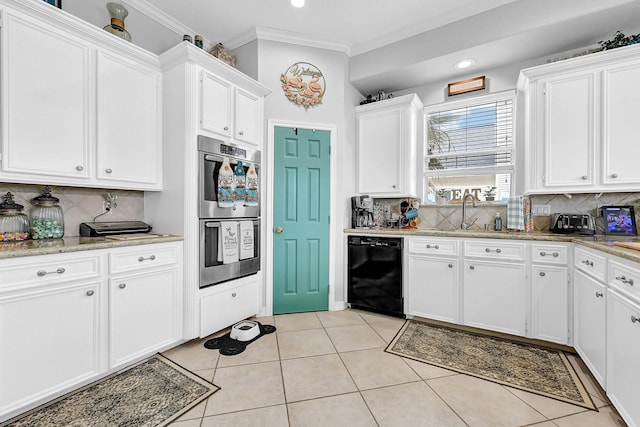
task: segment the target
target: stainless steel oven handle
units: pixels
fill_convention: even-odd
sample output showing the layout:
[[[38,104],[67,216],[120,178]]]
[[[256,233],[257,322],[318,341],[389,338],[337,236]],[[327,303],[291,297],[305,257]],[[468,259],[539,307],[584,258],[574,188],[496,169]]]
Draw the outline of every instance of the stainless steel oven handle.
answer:
[[[206,224],[205,222],[205,227],[208,228],[220,228],[221,224],[220,222],[207,222]]]
[[[219,156],[209,155],[211,154],[205,154],[204,157],[205,160],[208,161],[215,161],[222,162],[223,159]]]

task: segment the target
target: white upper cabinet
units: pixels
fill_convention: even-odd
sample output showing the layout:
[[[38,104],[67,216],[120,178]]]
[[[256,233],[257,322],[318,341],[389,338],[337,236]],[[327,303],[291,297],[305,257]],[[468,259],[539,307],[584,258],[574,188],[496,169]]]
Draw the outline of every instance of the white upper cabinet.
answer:
[[[201,91],[200,126],[202,131],[217,134],[212,136],[227,140],[233,139],[257,146],[261,145],[263,104],[263,96],[254,94],[235,85],[226,80],[207,71],[201,70]]]
[[[58,177],[58,181],[81,183],[89,179],[90,163],[90,117],[89,106],[91,98],[91,50],[88,44],[80,39],[60,32],[50,26],[32,19],[25,15],[3,11],[2,44],[2,173],[18,176],[23,175],[43,181],[50,177]]]
[[[418,152],[417,143],[418,117],[422,104],[416,95],[412,94],[356,107],[357,123],[357,177],[358,193],[381,197],[417,196],[417,156],[423,154]]]
[[[520,100],[525,102],[524,133],[525,166],[524,193],[575,192],[595,192],[636,191],[640,182],[640,171],[634,163],[640,155],[640,145],[634,142],[640,129],[637,118],[640,114],[640,106],[632,100],[640,96],[640,89],[635,81],[640,73],[640,46],[631,46],[522,70],[518,85],[521,92]]]
[[[43,3],[24,2],[11,7],[2,5],[1,56],[2,155],[0,166],[0,179],[7,182],[68,185],[84,187],[117,188],[139,190],[162,190],[161,169],[161,75],[158,57]]]
[[[160,138],[161,126],[159,119],[161,117],[160,74],[158,70],[142,65],[107,52],[99,52],[97,60],[97,163],[96,174],[98,179],[110,186],[115,182],[138,183],[143,187],[155,187],[161,180],[160,160],[161,154],[158,142]]]

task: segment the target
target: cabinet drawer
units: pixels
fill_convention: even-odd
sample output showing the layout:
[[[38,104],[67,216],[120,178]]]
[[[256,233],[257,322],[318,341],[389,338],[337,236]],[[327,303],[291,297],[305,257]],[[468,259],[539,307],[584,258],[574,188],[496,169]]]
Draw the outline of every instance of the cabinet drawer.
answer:
[[[458,241],[454,240],[422,237],[420,238],[413,238],[409,239],[409,252],[417,254],[442,255],[458,255],[459,251],[458,246]]]
[[[213,288],[221,287],[221,290],[208,296],[203,296],[200,300],[200,337],[204,337],[210,334],[221,330],[232,325],[237,322],[257,314],[259,307],[259,293],[257,280],[254,277],[249,283],[240,278],[241,285],[218,285]]]
[[[471,241],[465,241],[465,256],[470,257],[493,259],[500,259],[521,260],[525,260],[525,249],[526,247],[524,243],[514,243],[491,240],[473,240]]]
[[[58,282],[97,277],[101,274],[101,256],[95,254],[91,256],[76,254],[71,255],[50,255],[31,257],[7,261],[0,268],[0,289],[6,290],[13,287],[29,283],[38,285]]]
[[[134,248],[128,248],[121,250],[112,250],[109,254],[109,270],[111,274],[115,274],[125,272],[168,265],[176,263],[178,258],[176,245],[141,245]]]
[[[608,283],[614,287],[621,290],[633,296],[640,301],[640,270],[617,260],[609,260],[608,277]]]
[[[532,262],[539,263],[568,264],[568,258],[569,248],[564,245],[540,244],[532,244]]]
[[[603,282],[606,280],[606,258],[591,251],[576,246],[574,261],[575,268],[589,274],[599,280]]]

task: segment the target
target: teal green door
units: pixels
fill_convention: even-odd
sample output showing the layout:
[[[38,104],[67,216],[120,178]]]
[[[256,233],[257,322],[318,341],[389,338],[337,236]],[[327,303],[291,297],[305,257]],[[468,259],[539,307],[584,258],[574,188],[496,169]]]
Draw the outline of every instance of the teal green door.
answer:
[[[273,309],[274,314],[328,310],[329,266],[329,223],[330,131],[325,131],[276,127],[274,136],[275,144],[274,172]]]

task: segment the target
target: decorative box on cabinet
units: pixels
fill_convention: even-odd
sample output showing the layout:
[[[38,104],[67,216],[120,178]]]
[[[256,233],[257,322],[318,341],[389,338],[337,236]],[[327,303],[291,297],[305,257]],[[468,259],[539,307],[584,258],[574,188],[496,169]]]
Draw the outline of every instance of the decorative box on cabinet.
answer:
[[[417,131],[422,118],[418,115],[423,105],[415,93],[356,107],[357,127],[357,184],[359,193],[380,197],[417,196],[417,166],[418,156],[422,157],[422,150],[418,150]]]
[[[635,142],[637,132],[635,125],[640,109],[633,101],[640,96],[640,89],[635,82],[640,71],[640,46],[630,46],[522,70],[518,84],[525,107],[524,129],[526,154],[524,193],[636,191],[640,183],[640,172],[634,160],[640,156],[640,149]]]
[[[0,342],[2,347],[0,361],[0,420],[19,412],[22,407],[68,390],[71,386],[94,379],[106,368],[103,354],[106,348],[106,339],[103,313],[107,298],[103,291],[104,259],[100,254],[63,254],[57,255],[28,257],[4,261],[0,264]]]
[[[161,115],[161,76],[158,57],[121,40],[68,14],[63,13],[41,2],[18,2],[12,7],[2,6],[1,98],[2,122],[2,148],[0,168],[0,179],[6,182],[59,184],[85,187],[116,188],[139,190],[162,190]]]
[[[405,312],[411,316],[417,316],[455,323],[459,322],[459,247],[460,241],[453,239],[448,239],[425,237],[415,237],[407,239],[408,247],[405,303]]]

